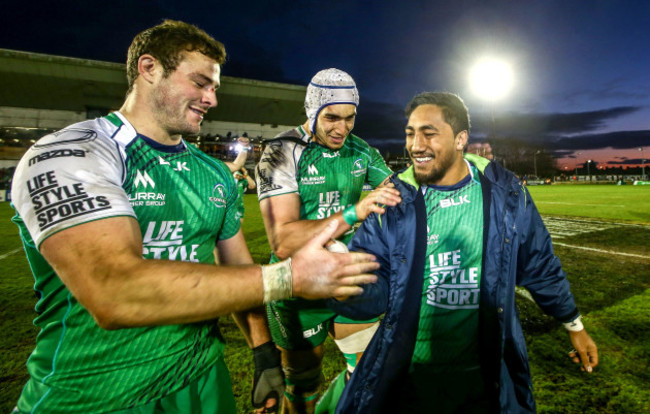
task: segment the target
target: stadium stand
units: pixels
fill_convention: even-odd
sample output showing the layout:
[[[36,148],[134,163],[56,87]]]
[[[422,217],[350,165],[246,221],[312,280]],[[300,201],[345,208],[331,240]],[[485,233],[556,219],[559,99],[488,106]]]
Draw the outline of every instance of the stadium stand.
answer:
[[[29,146],[42,136],[76,122],[101,116],[119,108],[124,98],[127,86],[124,64],[49,55],[4,49],[0,49],[0,190],[0,201],[4,200],[14,166]],[[231,159],[235,157],[233,141],[241,134],[247,133],[254,149],[249,161],[251,165],[258,160],[263,140],[302,122],[305,116],[303,105],[305,86],[221,76],[222,85],[218,92],[219,107],[207,114],[200,135],[186,139],[207,153],[221,159]],[[226,64],[223,71],[228,72]]]

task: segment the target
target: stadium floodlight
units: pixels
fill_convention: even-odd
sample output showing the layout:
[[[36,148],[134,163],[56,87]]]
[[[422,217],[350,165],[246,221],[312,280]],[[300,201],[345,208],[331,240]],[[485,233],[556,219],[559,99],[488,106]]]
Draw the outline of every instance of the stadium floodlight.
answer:
[[[502,98],[509,92],[513,85],[514,77],[510,65],[502,60],[491,58],[486,58],[476,63],[470,71],[470,85],[477,95],[492,102]]]
[[[488,101],[490,106],[490,111],[491,123],[489,136],[494,137],[496,134],[496,125],[494,115],[494,102],[504,97],[510,90],[513,84],[513,75],[509,64],[500,59],[490,58],[485,58],[478,61],[471,69],[469,75],[469,80],[470,86],[479,97]]]
[[[641,160],[642,164],[642,175],[641,180],[645,180],[646,179],[645,174],[645,166],[646,160],[644,154],[644,149],[643,147],[639,147],[638,150],[641,151],[642,156]]]

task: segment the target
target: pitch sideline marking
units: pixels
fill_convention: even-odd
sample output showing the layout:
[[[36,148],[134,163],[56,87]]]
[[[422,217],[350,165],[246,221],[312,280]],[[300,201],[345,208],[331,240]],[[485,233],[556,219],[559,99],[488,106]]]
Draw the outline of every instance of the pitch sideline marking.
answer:
[[[557,242],[553,242],[553,245],[557,245],[570,248],[579,249],[615,255],[619,255],[639,258],[646,259],[650,259],[650,256],[639,255],[637,254],[625,253],[612,251],[593,248],[588,247],[571,245]]]
[[[595,204],[579,203],[563,202],[541,201],[535,203],[538,204],[555,204],[570,205],[591,206],[602,206],[621,207],[626,207],[626,205],[616,204]]]
[[[0,256],[0,260],[7,258],[7,257],[16,253],[22,250],[22,248],[18,248],[18,249],[13,250],[1,255]]]
[[[567,218],[561,216],[549,215],[544,214],[542,217],[543,219],[547,219],[564,222],[592,223],[602,224],[616,226],[626,226],[646,228],[650,228],[650,226],[646,224],[631,223],[627,223],[611,221],[601,221],[593,219]]]

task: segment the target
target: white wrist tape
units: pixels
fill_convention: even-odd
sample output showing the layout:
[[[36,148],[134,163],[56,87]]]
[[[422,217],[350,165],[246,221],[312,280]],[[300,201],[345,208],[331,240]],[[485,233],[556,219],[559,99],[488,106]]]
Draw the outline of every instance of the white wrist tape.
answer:
[[[379,326],[379,322],[376,322],[375,324],[367,328],[347,336],[347,337],[340,339],[335,339],[334,341],[342,353],[354,354],[355,353],[364,352],[373,337]]]
[[[577,318],[572,321],[567,323],[563,323],[563,326],[569,331],[576,332],[580,331],[584,329],[583,323],[581,321],[581,316],[578,316]]]
[[[262,274],[264,294],[264,303],[268,303],[277,300],[287,299],[292,297],[292,275],[291,258],[290,258],[277,263],[262,266]]]

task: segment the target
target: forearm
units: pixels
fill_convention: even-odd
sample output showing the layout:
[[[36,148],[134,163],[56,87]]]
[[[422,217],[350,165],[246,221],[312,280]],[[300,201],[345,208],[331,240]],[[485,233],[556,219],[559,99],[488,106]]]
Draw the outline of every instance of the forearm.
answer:
[[[238,312],[233,314],[233,318],[246,340],[249,348],[253,348],[268,342],[272,340],[268,329],[268,325],[265,308],[262,306],[248,311]]]
[[[263,300],[263,288],[260,266],[219,266],[160,260],[143,260],[128,269],[115,267],[106,273],[103,278],[93,278],[96,286],[88,287],[88,291],[97,292],[90,296],[80,295],[80,302],[92,313],[99,325],[107,329],[170,324],[190,323],[214,318],[261,305]]]
[[[342,212],[339,212],[327,218],[318,220],[300,220],[276,226],[275,230],[271,232],[271,246],[276,256],[281,259],[285,259],[301,247],[316,234],[320,232],[327,227],[328,223],[334,221],[338,221],[338,226],[333,238],[338,238],[351,229],[351,227],[343,218]]]
[[[240,170],[245,164],[248,155],[248,151],[244,150],[243,150],[238,153],[238,154],[234,161],[228,164],[231,171],[232,172],[234,172]]]
[[[249,175],[247,175],[246,178],[248,185],[248,189],[251,190],[252,190],[256,188],[256,184],[254,179]]]

